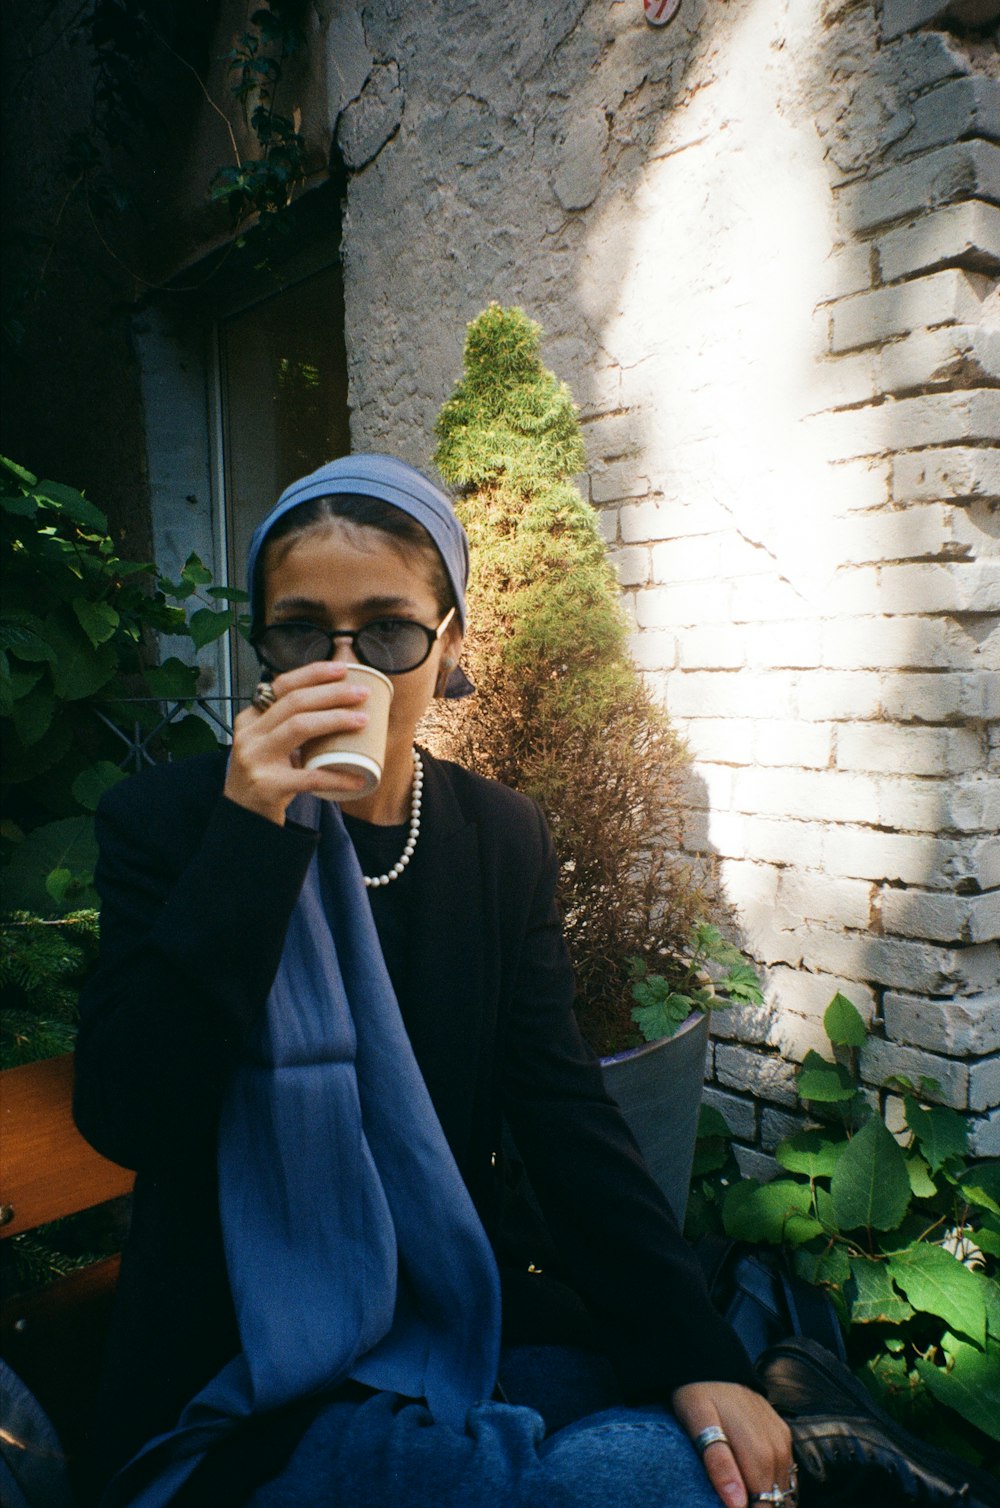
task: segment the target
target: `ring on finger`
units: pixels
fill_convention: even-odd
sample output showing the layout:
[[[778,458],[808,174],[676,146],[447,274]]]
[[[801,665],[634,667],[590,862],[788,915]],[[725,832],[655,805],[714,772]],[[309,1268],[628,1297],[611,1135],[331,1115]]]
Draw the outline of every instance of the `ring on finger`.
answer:
[[[769,1491],[751,1495],[750,1502],[755,1503],[774,1505],[778,1508],[796,1508],[798,1499],[797,1494],[797,1482],[793,1471],[788,1489],[782,1490],[778,1483],[774,1483]]]
[[[264,712],[278,700],[272,685],[264,680],[260,680],[256,687],[251,700],[253,707],[260,712]]]
[[[722,1428],[717,1425],[711,1425],[699,1432],[693,1439],[694,1446],[700,1455],[704,1455],[705,1451],[713,1444],[729,1444],[728,1438]]]

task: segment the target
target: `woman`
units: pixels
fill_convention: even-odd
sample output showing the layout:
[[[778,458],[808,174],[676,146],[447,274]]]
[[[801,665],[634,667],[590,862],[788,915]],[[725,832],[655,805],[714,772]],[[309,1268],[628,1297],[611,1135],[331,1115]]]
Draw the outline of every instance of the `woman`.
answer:
[[[75,1113],[95,1147],[139,1173],[101,1401],[98,1475],[108,1504],[399,1505],[605,1503],[700,1505],[795,1502],[788,1430],[757,1391],[745,1353],[708,1301],[698,1269],[579,1036],[572,1013],[573,979],[554,904],[557,862],[537,806],[524,797],[414,749],[415,728],[432,697],[468,691],[459,668],[468,544],[448,501],[422,474],[386,456],[352,456],[332,463],[289,487],[253,537],[248,566],[254,641],[266,672],[253,704],[236,718],[231,752],[153,769],[108,793],[99,813],[102,955],[82,1003]],[[358,778],[301,765],[303,743],[365,724],[365,693],[344,679],[355,659],[391,674],[394,688],[382,782],[362,798]],[[502,1119],[509,1125],[545,1215],[563,1283],[511,1256],[502,1225]]]

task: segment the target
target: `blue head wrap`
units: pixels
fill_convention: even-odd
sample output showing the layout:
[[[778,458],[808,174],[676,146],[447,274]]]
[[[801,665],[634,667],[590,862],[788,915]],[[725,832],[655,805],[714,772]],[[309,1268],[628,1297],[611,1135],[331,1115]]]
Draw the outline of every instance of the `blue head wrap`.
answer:
[[[320,497],[351,494],[377,498],[399,509],[422,525],[436,547],[444,565],[455,600],[459,624],[464,634],[466,623],[465,591],[469,572],[469,552],[467,536],[447,496],[423,474],[406,463],[388,455],[359,453],[341,457],[290,484],[255,530],[249,548],[247,570],[251,615],[256,623],[262,605],[258,566],[262,549],[271,530],[283,516],[301,504]],[[448,678],[445,695],[451,699],[467,695],[474,688],[457,665]]]

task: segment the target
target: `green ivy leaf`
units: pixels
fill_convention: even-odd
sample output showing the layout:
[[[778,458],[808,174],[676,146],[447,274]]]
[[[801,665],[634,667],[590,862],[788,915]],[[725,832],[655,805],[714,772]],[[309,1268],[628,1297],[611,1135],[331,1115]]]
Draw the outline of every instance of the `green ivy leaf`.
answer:
[[[191,699],[196,695],[196,686],[199,673],[197,667],[188,665],[175,657],[170,657],[159,666],[146,669],[144,673],[145,681],[152,695],[170,701],[179,701]]]
[[[37,477],[11,459],[5,456],[0,456],[0,465],[30,487],[34,487],[37,483]]]
[[[211,609],[206,608],[196,611],[192,616],[189,623],[190,635],[197,649],[201,649],[227,632],[232,623],[232,615],[227,611],[216,612]]]
[[[107,532],[107,517],[77,490],[64,484],[43,480],[37,484],[36,490],[38,497],[56,504],[58,510],[72,521],[85,527],[96,529],[103,535]]]
[[[789,1171],[800,1173],[810,1178],[831,1176],[848,1143],[845,1137],[823,1130],[810,1130],[796,1134],[779,1144],[774,1155],[779,1164]]]
[[[29,832],[17,846],[4,872],[4,903],[11,910],[35,911],[43,915],[51,911],[51,895],[46,886],[47,877],[56,870],[65,869],[72,875],[91,873],[95,867],[97,854],[92,817],[77,817],[46,824]],[[96,897],[89,904],[97,904]]]
[[[52,669],[53,686],[57,696],[66,701],[79,700],[93,695],[111,679],[117,669],[117,657],[110,645],[105,643],[95,647],[80,631],[75,621],[53,616],[46,621],[45,636],[57,651],[57,657]]]
[[[949,1252],[930,1242],[921,1242],[888,1258],[888,1266],[893,1279],[916,1310],[936,1315],[953,1328],[983,1346],[986,1336],[986,1313],[984,1299],[977,1277]]]
[[[798,1072],[797,1079],[798,1092],[802,1099],[825,1103],[831,1103],[850,1100],[859,1092],[852,1076],[842,1065],[826,1061],[815,1050],[809,1050]]]
[[[249,601],[249,594],[246,590],[232,587],[214,586],[207,589],[206,595],[211,598],[232,602],[241,603]]]
[[[845,1230],[868,1228],[887,1230],[897,1227],[905,1215],[912,1196],[903,1153],[880,1118],[874,1115],[853,1137],[842,1154],[832,1178],[830,1191],[834,1210],[839,1227]]]
[[[778,1180],[762,1185],[750,1180],[733,1186],[727,1193],[722,1209],[726,1232],[735,1239],[797,1246],[823,1233],[823,1228],[813,1215],[811,1194],[808,1185],[788,1180]]]
[[[72,603],[72,607],[78,621],[94,647],[106,642],[113,636],[120,623],[120,615],[109,603],[92,601],[78,596]]]
[[[967,1127],[962,1117],[954,1110],[941,1106],[924,1107],[912,1095],[904,1095],[904,1111],[907,1124],[911,1129],[932,1174],[937,1173],[949,1157],[966,1155],[967,1150]]]
[[[833,1243],[817,1253],[800,1249],[793,1253],[793,1268],[797,1275],[814,1285],[841,1287],[849,1281],[851,1274],[848,1256],[843,1247]]]
[[[199,753],[210,752],[218,748],[218,742],[210,726],[204,718],[193,713],[171,723],[164,731],[162,737],[165,745],[173,758],[183,758]]]
[[[839,992],[834,995],[823,1016],[823,1023],[826,1034],[832,1044],[853,1047],[861,1047],[866,1043],[867,1029],[864,1020],[852,1002],[845,996]]]
[[[883,1323],[900,1324],[912,1317],[913,1309],[894,1287],[891,1274],[886,1262],[874,1261],[864,1257],[851,1257],[849,1261],[851,1281],[847,1291],[852,1323]]]
[[[28,748],[39,742],[48,731],[51,726],[56,706],[55,699],[45,687],[41,686],[33,690],[30,695],[14,702],[11,711],[14,726],[23,745]]]
[[[99,761],[80,772],[72,784],[72,794],[82,807],[90,811],[95,811],[103,793],[125,778],[124,772],[110,761]]]
[[[960,1181],[960,1187],[963,1194],[970,1202],[995,1214],[1000,1216],[1000,1161],[976,1165]]]
[[[935,1366],[929,1359],[918,1357],[915,1363],[919,1375],[937,1401],[951,1408],[994,1440],[1000,1441],[1000,1344],[990,1339],[982,1350],[946,1334],[942,1342],[948,1357],[949,1367]]]
[[[55,649],[44,636],[44,625],[32,615],[20,613],[6,618],[0,624],[0,648],[8,650],[19,659],[31,662],[46,661],[54,664],[57,657]]]
[[[996,1257],[1000,1257],[1000,1230],[984,1224],[976,1233],[975,1239],[977,1244],[983,1252]]]
[[[212,583],[212,572],[203,563],[197,553],[191,553],[186,561],[181,573],[181,579],[195,587]]]
[[[722,1138],[728,1141],[732,1135],[727,1122],[721,1112],[714,1106],[703,1102],[700,1107],[697,1131],[698,1138]]]
[[[924,1199],[934,1197],[937,1192],[937,1187],[930,1175],[927,1164],[922,1157],[915,1153],[909,1153],[905,1158],[907,1172],[912,1192],[916,1198]]]
[[[978,1271],[974,1275],[979,1285],[985,1306],[987,1334],[1000,1342],[1000,1281],[995,1277],[988,1277],[985,1273]],[[981,1241],[976,1242],[982,1247]]]

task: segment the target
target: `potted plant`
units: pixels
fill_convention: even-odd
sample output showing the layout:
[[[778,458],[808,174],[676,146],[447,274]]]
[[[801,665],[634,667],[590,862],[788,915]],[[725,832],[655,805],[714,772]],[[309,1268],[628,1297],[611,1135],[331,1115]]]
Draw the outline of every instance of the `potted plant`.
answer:
[[[438,416],[435,464],[459,495],[456,506],[469,534],[473,561],[464,661],[478,695],[437,712],[431,735],[436,750],[537,798],[545,812],[561,862],[560,903],[578,982],[577,1010],[582,1030],[605,1062],[610,1086],[632,1116],[625,1080],[651,1073],[654,1056],[665,1087],[645,1092],[651,1118],[658,1118],[669,1195],[680,1213],[694,1144],[692,1128],[703,1079],[709,984],[699,977],[705,965],[736,968],[716,930],[699,923],[707,904],[690,865],[678,859],[686,751],[628,652],[629,625],[596,513],[572,481],[586,466],[581,427],[570,392],[540,361],[540,328],[521,311],[492,305],[468,326],[462,379]],[[657,1051],[627,1055],[653,1029],[666,1043]],[[695,1111],[680,1110],[675,1097],[684,1081]],[[677,1033],[677,1013],[696,1016],[691,1026]]]

